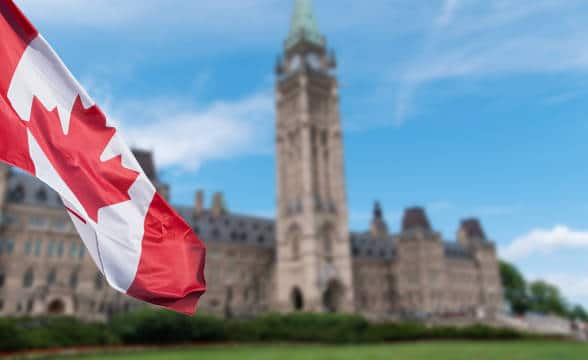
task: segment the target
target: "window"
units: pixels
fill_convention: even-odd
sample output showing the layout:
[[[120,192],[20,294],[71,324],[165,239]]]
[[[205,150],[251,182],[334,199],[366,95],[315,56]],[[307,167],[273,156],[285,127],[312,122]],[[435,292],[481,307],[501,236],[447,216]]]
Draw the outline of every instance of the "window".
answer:
[[[75,258],[77,255],[78,252],[77,245],[78,247],[77,243],[73,242],[75,243],[71,243],[70,248],[70,250],[69,254],[71,258]]]
[[[31,255],[32,253],[33,248],[33,244],[32,240],[27,240],[24,245],[24,249],[25,255]]]
[[[36,194],[36,198],[38,202],[44,203],[46,202],[48,197],[45,189],[42,188],[38,190]]]
[[[35,252],[34,250],[35,256],[40,256],[41,254],[42,244],[42,240],[38,239],[35,244]]]
[[[25,196],[25,192],[24,188],[22,184],[18,184],[9,194],[8,198],[12,201],[17,202],[21,202],[23,201]]]
[[[5,254],[10,254],[12,253],[14,248],[14,244],[13,240],[9,239],[4,239],[0,238],[0,255]]]
[[[298,259],[300,256],[300,247],[301,233],[300,228],[296,225],[294,225],[289,229],[287,237],[287,241],[289,244],[291,251],[291,255],[293,259]]]
[[[102,289],[104,284],[103,283],[103,277],[101,273],[99,271],[96,275],[94,282],[95,291],[96,290],[100,290]]]
[[[5,281],[5,273],[4,269],[0,269],[0,288],[4,287]]]
[[[70,288],[74,290],[77,289],[78,284],[79,280],[78,271],[76,270],[74,270],[71,274],[70,276],[69,283]]]
[[[333,227],[329,224],[325,224],[322,229],[321,234],[322,239],[323,243],[323,252],[324,256],[329,257],[333,256],[334,240],[335,236]]]
[[[29,226],[37,228],[43,227],[45,225],[45,221],[40,217],[36,216],[30,216],[28,220]]]
[[[18,225],[19,223],[19,219],[16,215],[10,214],[5,214],[4,217],[4,223],[7,225]]]
[[[51,285],[55,284],[57,276],[57,274],[56,269],[51,269],[47,276],[47,285]]]
[[[25,273],[23,277],[23,286],[24,288],[28,288],[32,287],[34,280],[34,274],[33,269],[28,269]]]
[[[4,249],[6,254],[12,254],[14,250],[14,241],[11,239],[6,239],[5,242],[5,249]]]
[[[52,222],[52,228],[57,231],[63,232],[67,230],[68,229],[68,225],[65,219],[57,219]]]
[[[56,249],[56,245],[54,240],[52,240],[48,243],[47,248],[47,255],[48,257],[52,257],[55,255]]]
[[[60,241],[57,246],[57,255],[60,259],[63,255],[64,249],[64,245],[63,241]]]

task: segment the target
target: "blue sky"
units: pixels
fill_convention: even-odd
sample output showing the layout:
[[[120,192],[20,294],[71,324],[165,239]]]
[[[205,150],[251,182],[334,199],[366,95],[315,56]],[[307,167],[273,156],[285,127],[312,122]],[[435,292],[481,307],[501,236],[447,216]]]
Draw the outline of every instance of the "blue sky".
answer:
[[[497,242],[501,256],[518,264],[530,279],[543,278],[559,284],[570,300],[588,305],[588,161],[588,101],[588,2],[580,0],[464,0],[410,1],[390,0],[350,1],[315,0],[315,11],[321,28],[338,57],[345,139],[347,183],[351,226],[355,230],[367,229],[374,199],[382,201],[390,228],[397,232],[404,207],[425,205],[433,225],[452,240],[461,217],[480,216],[488,234]],[[232,211],[272,216],[275,206],[273,68],[288,31],[292,2],[288,0],[219,0],[213,1],[100,0],[16,0],[104,110],[118,124],[129,144],[154,150],[162,177],[172,185],[173,203],[191,204],[196,188],[223,192]]]

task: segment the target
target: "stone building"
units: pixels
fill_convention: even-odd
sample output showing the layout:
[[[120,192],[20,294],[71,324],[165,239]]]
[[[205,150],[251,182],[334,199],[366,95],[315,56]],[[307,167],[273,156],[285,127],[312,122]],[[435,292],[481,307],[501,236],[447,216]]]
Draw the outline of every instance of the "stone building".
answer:
[[[462,221],[455,241],[448,241],[433,229],[422,207],[407,209],[402,219],[401,233],[395,234],[389,232],[380,204],[375,204],[373,219],[367,232],[349,232],[344,171],[343,136],[339,111],[339,90],[335,73],[337,64],[334,54],[327,50],[326,41],[319,31],[308,0],[297,0],[289,36],[284,45],[284,52],[276,64],[276,99],[277,203],[275,220],[233,213],[227,209],[221,193],[213,194],[211,206],[205,206],[205,195],[201,190],[196,193],[193,205],[175,207],[205,243],[208,250],[206,272],[208,291],[200,301],[200,311],[230,317],[250,316],[269,311],[299,311],[359,313],[374,319],[449,317],[491,317],[501,309],[502,297],[495,247],[487,238],[478,220],[470,219]],[[110,289],[87,254],[56,194],[34,178],[0,164],[0,315],[69,314],[92,319],[102,319],[114,313],[131,309],[142,304]],[[152,156],[149,152],[135,150],[135,155],[160,192],[166,196],[170,189],[158,180]]]

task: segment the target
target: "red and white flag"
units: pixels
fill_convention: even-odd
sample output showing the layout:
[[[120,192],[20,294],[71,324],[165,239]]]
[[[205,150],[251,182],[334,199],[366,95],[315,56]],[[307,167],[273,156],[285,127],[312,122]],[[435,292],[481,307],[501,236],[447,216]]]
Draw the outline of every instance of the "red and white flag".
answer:
[[[116,130],[68,70],[54,51],[11,0],[0,0],[0,160],[29,172],[48,184],[59,194],[91,256],[112,287],[133,297],[183,313],[193,314],[199,298],[206,290],[204,277],[205,247],[181,217],[159,195]]]

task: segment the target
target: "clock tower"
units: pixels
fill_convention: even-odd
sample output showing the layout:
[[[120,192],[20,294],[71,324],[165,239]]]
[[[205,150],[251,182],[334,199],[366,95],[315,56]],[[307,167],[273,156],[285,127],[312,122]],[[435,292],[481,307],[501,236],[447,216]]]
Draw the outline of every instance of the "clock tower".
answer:
[[[354,312],[351,260],[344,175],[342,130],[340,121],[338,85],[335,75],[336,62],[334,54],[327,52],[326,41],[319,31],[310,0],[296,0],[289,36],[284,45],[284,52],[276,64],[277,138],[277,227],[275,303],[279,311]]]

